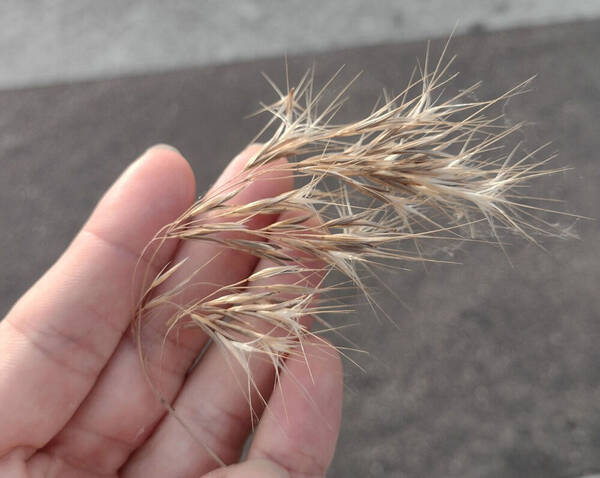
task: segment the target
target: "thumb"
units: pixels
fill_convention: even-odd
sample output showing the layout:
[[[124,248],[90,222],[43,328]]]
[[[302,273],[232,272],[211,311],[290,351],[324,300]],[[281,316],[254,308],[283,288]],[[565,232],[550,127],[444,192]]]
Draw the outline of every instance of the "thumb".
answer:
[[[234,465],[217,469],[204,476],[204,478],[290,478],[289,472],[271,460],[262,459],[253,459]]]

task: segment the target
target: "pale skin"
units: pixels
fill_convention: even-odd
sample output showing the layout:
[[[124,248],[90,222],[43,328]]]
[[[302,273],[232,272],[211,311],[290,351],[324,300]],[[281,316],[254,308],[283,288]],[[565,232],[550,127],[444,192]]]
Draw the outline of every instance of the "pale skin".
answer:
[[[221,351],[211,346],[196,367],[187,373],[207,338],[196,331],[189,331],[163,342],[165,324],[160,316],[149,322],[145,335],[149,375],[165,400],[173,405],[181,419],[194,431],[194,439],[164,407],[151,389],[140,365],[135,335],[130,332],[133,313],[132,297],[139,293],[140,282],[131,281],[145,246],[164,225],[174,220],[191,205],[196,196],[194,176],[188,162],[176,151],[163,146],[151,148],[129,167],[103,197],[86,223],[61,257],[14,306],[0,325],[0,477],[200,477],[324,477],[335,450],[341,414],[342,374],[339,356],[314,338],[305,342],[306,361],[288,360],[276,387],[274,369],[260,360],[252,367],[257,386],[252,401],[260,418],[246,460],[237,463],[252,426],[247,399],[239,385],[245,374],[225,361]],[[224,284],[240,281],[257,269],[270,266],[263,260],[226,250],[200,270],[199,281]],[[196,267],[215,254],[208,244],[171,241],[164,244],[148,264],[145,255],[142,264],[157,273],[167,262],[191,257],[185,267]],[[245,202],[282,193],[292,187],[292,179],[275,171],[261,178],[235,200]],[[236,157],[213,186],[218,187],[237,175],[252,153],[251,148]],[[230,466],[220,468],[208,449]],[[274,217],[258,217],[256,221],[273,221]],[[260,407],[259,393],[269,404]],[[195,293],[210,293],[206,285]]]

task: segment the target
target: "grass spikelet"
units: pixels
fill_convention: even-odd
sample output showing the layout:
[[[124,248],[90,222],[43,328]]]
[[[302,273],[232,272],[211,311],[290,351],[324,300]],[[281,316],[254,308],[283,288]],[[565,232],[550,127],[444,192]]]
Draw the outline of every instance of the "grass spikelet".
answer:
[[[348,307],[335,301],[331,294],[353,284],[371,299],[364,279],[377,267],[403,266],[416,261],[440,260],[425,253],[428,240],[475,240],[484,226],[501,246],[500,234],[509,230],[535,243],[537,235],[561,233],[537,215],[541,209],[524,197],[519,197],[519,189],[536,177],[559,171],[545,168],[547,160],[537,161],[534,154],[521,154],[518,147],[507,152],[502,146],[506,139],[520,129],[520,125],[505,127],[501,117],[487,117],[493,106],[521,93],[528,81],[497,98],[486,101],[471,101],[476,85],[446,99],[443,91],[455,76],[447,73],[452,60],[444,63],[442,58],[430,72],[427,60],[419,75],[401,93],[386,100],[365,117],[349,123],[335,123],[335,116],[346,100],[352,81],[324,105],[324,100],[338,74],[316,92],[313,71],[307,72],[296,86],[283,93],[274,85],[278,98],[270,104],[262,104],[259,112],[270,116],[258,138],[262,144],[236,179],[200,199],[183,215],[163,230],[156,241],[174,239],[215,244],[267,260],[272,266],[256,272],[242,282],[222,285],[209,295],[181,303],[182,292],[194,284],[194,274],[155,296],[152,291],[174,276],[181,262],[165,269],[156,276],[136,311],[140,327],[145,315],[166,304],[174,309],[168,324],[170,334],[180,327],[198,328],[250,375],[249,356],[258,356],[272,364],[277,372],[311,332],[301,318],[312,315],[325,330],[336,331],[330,317],[344,313]],[[238,205],[233,199],[274,167],[295,178],[296,188],[276,196]],[[279,219],[258,228],[252,218],[266,214],[276,215]],[[328,285],[333,274],[344,277],[334,285]]]

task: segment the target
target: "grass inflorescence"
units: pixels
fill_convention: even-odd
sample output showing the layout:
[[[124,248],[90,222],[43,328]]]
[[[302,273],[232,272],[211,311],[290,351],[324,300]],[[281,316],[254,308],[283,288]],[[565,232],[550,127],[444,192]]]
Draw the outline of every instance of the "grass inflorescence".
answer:
[[[492,241],[502,244],[500,237],[508,229],[535,243],[537,235],[561,233],[541,218],[535,200],[519,194],[520,188],[538,176],[556,172],[545,167],[549,157],[538,161],[536,154],[503,147],[505,140],[522,126],[518,124],[507,127],[501,116],[488,116],[495,106],[522,92],[528,81],[495,99],[483,101],[472,100],[477,85],[446,98],[445,90],[454,76],[447,72],[452,61],[440,61],[430,69],[427,58],[407,87],[399,95],[385,97],[367,116],[344,124],[336,124],[336,114],[345,102],[352,82],[341,88],[327,104],[337,74],[318,91],[314,83],[314,69],[307,72],[295,86],[282,91],[273,85],[278,97],[272,104],[263,104],[260,111],[271,116],[257,138],[262,143],[236,179],[204,196],[157,237],[157,241],[172,239],[217,244],[266,260],[270,266],[257,271],[241,282],[220,286],[208,296],[179,303],[180,293],[194,284],[194,274],[158,294],[153,293],[175,274],[182,263],[169,265],[153,279],[138,307],[137,316],[141,322],[144,316],[167,303],[174,307],[167,327],[171,334],[179,327],[197,327],[250,374],[249,356],[262,356],[278,371],[290,354],[302,354],[302,340],[325,330],[337,330],[330,317],[344,313],[348,307],[333,297],[351,284],[371,298],[365,280],[377,267],[402,266],[415,261],[438,260],[426,254],[428,240],[473,240],[485,224]],[[240,204],[233,199],[274,168],[295,178],[296,188],[276,196]],[[279,219],[257,228],[252,218],[269,213]],[[308,316],[315,318],[322,326],[319,332],[312,332],[303,318]],[[327,279],[333,274],[344,279],[333,281]]]

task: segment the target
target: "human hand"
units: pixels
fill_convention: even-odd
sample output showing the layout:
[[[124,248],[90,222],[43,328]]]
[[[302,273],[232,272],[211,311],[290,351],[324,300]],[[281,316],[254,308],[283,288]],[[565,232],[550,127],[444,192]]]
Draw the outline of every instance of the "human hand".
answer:
[[[334,453],[341,411],[342,379],[339,357],[308,338],[304,346],[307,361],[289,360],[274,389],[275,373],[272,366],[258,365],[252,373],[257,385],[252,403],[260,406],[258,391],[268,402],[267,408],[254,410],[262,415],[245,462],[218,469],[210,450],[228,464],[237,462],[252,426],[247,398],[238,385],[246,382],[241,370],[232,370],[216,347],[209,347],[196,367],[189,369],[208,339],[196,331],[183,331],[181,335],[164,339],[167,325],[159,315],[145,324],[144,347],[148,352],[146,365],[160,394],[177,410],[177,416],[168,413],[152,391],[141,368],[136,341],[130,331],[134,301],[143,284],[131,280],[139,260],[155,274],[168,262],[190,257],[190,267],[207,262],[215,253],[207,243],[167,241],[148,264],[143,248],[164,225],[176,219],[195,200],[195,182],[190,166],[177,151],[155,146],[134,163],[109,190],[64,254],[14,306],[0,325],[0,476],[21,477],[185,477],[189,476],[232,477],[323,477]],[[244,279],[262,264],[256,258],[230,250],[219,254],[201,270],[198,280],[223,285]],[[265,175],[235,199],[247,201],[279,194],[292,186],[290,178]],[[237,174],[251,153],[246,150],[231,163],[216,184],[222,185]],[[178,421],[178,417],[192,429],[203,448]],[[257,221],[274,220],[268,217],[256,217]]]

